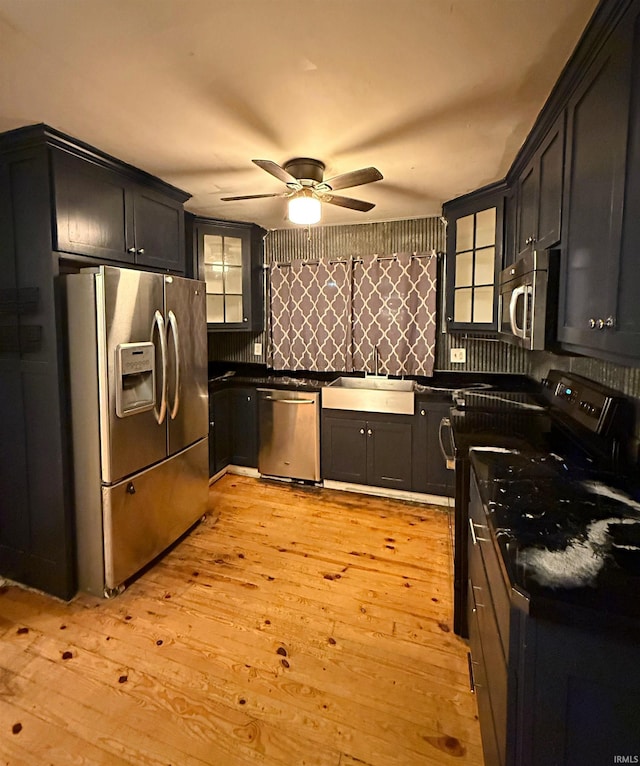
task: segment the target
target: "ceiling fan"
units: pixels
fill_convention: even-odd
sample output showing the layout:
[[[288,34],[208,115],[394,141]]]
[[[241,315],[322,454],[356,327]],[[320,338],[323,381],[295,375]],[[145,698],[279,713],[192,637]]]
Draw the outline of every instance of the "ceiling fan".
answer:
[[[281,181],[286,185],[287,191],[279,193],[248,195],[221,198],[222,201],[230,201],[276,197],[288,198],[289,219],[293,222],[306,225],[319,222],[322,202],[364,212],[371,210],[375,205],[369,202],[332,194],[336,190],[370,183],[383,179],[382,175],[374,166],[348,172],[323,181],[325,166],[321,161],[310,158],[294,158],[281,166],[271,160],[252,159],[255,164]]]

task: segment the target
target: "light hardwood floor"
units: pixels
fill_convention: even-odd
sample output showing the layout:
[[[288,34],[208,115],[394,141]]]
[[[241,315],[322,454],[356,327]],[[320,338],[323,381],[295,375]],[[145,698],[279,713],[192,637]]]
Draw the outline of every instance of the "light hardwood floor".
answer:
[[[452,632],[452,558],[447,511],[428,506],[226,475],[210,488],[212,514],[120,596],[108,602],[82,594],[68,604],[10,584],[0,588],[0,764],[129,764],[244,766],[254,764],[286,766],[482,766],[482,757],[475,699],[468,686],[466,647]]]

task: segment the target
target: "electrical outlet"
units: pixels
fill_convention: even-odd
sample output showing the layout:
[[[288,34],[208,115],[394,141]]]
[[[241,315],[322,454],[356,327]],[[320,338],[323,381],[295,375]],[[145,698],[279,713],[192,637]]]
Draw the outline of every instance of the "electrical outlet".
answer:
[[[258,342],[254,343],[254,355],[257,356],[261,356],[262,354],[262,344],[261,342]]]
[[[450,353],[450,359],[451,363],[459,363],[464,364],[466,361],[466,348],[451,348]]]

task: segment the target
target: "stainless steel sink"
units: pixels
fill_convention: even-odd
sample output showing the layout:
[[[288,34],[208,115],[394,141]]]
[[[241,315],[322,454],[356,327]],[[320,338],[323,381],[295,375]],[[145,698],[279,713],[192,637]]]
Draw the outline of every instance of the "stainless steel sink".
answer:
[[[328,409],[353,410],[367,412],[378,412],[394,414],[414,414],[415,397],[414,393],[415,381],[409,380],[390,379],[384,376],[368,376],[363,378],[351,377],[340,377],[322,389],[322,408]]]

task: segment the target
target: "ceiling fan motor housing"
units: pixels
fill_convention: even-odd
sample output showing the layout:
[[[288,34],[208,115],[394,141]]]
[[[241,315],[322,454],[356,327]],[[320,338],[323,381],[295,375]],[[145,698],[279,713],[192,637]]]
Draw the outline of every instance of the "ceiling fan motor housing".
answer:
[[[310,158],[295,158],[282,165],[284,169],[295,178],[299,180],[306,180],[318,183],[322,183],[325,166],[321,161]]]

